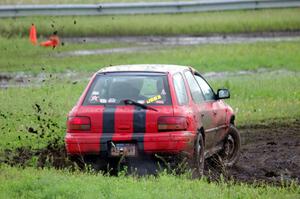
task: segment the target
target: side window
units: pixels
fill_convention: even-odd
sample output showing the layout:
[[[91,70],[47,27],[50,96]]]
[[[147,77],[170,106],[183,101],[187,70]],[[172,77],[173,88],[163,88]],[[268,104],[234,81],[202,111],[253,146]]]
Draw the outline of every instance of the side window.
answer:
[[[187,80],[190,90],[192,97],[194,102],[199,103],[204,101],[204,99],[199,86],[193,75],[190,71],[186,71],[185,74],[185,76]]]
[[[212,89],[211,88],[203,78],[197,75],[195,75],[197,81],[203,93],[205,100],[215,100],[215,95]]]
[[[180,73],[178,73],[173,76],[173,82],[176,94],[177,100],[180,105],[183,105],[188,103],[188,99],[186,90],[183,78]]]

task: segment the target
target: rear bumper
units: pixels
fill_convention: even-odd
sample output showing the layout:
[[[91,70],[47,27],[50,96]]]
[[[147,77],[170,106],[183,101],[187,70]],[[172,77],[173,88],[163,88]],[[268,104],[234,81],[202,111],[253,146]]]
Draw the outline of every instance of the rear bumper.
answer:
[[[166,153],[175,154],[183,152],[191,153],[193,150],[195,136],[196,134],[194,132],[182,131],[180,132],[171,132],[149,133],[141,134],[143,133],[135,133],[130,135],[126,134],[110,134],[76,133],[67,133],[65,139],[67,153],[71,155],[80,155],[97,154],[108,155],[109,148],[110,142],[119,143],[136,143],[138,151],[142,153]]]

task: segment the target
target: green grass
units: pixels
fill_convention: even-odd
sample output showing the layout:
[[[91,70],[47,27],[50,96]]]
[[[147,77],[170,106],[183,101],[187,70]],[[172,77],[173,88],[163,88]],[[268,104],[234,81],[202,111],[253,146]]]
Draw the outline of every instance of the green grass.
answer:
[[[161,48],[163,49],[145,52],[125,53],[70,57],[60,57],[54,56],[59,52],[64,52],[72,50],[85,49],[108,48],[130,46],[135,44],[88,44],[84,43],[78,44],[66,44],[55,49],[32,46],[27,39],[6,39],[0,37],[1,46],[0,49],[0,72],[13,72],[20,71],[37,73],[41,72],[41,68],[45,68],[47,72],[56,72],[75,71],[94,72],[105,66],[121,64],[131,64],[154,63],[169,64],[190,65],[195,67],[202,72],[217,71],[255,70],[259,68],[278,69],[284,68],[290,70],[299,70],[300,56],[300,40],[285,42],[263,42],[243,44],[224,44],[202,45],[185,47]]]
[[[226,101],[234,108],[237,117],[236,122],[239,125],[259,124],[261,122],[269,123],[282,121],[300,117],[300,74],[299,72],[281,71],[283,72],[273,72],[258,74],[247,75],[245,76],[229,77],[219,80],[211,80],[212,84],[215,89],[224,87],[230,89],[232,98]]]
[[[300,8],[293,8],[291,9],[271,9],[259,10],[237,11],[210,12],[182,14],[137,15],[113,16],[87,16],[41,17],[0,18],[0,35],[8,37],[15,36],[20,36],[27,37],[29,28],[32,23],[36,24],[38,35],[46,36],[51,34],[56,30],[60,36],[101,36],[140,35],[198,35],[219,34],[242,33],[260,32],[281,31],[300,31]]]
[[[145,0],[46,0],[48,1],[42,0],[0,0],[0,5],[3,4],[3,5],[7,4],[11,5],[16,4],[91,4],[106,3],[110,3],[129,2],[145,2]],[[164,0],[164,2],[173,1],[179,1],[177,0]],[[152,0],[149,2],[156,2],[161,0]],[[190,0],[179,0],[182,1],[192,1]]]
[[[75,104],[87,83],[79,83],[75,85],[70,82],[58,83],[45,83],[42,87],[24,88],[13,88],[5,90],[0,90],[0,122],[1,136],[0,147],[1,149],[8,148],[12,149],[21,146],[30,146],[34,149],[45,147],[49,141],[58,138],[62,144],[65,131],[65,125],[67,114]],[[28,132],[30,128],[37,131],[37,133]],[[37,106],[41,107],[39,112]],[[54,76],[52,81],[56,81]]]
[[[59,171],[51,169],[36,170],[31,168],[21,169],[2,166],[0,172],[0,179],[2,183],[0,185],[0,197],[3,198],[90,198],[173,198],[220,198],[224,199],[241,198],[248,199],[257,198],[283,198],[287,199],[300,197],[300,187],[295,185],[291,185],[287,187],[280,187],[264,186],[256,187],[249,185],[242,184],[234,185],[230,183],[208,183],[204,180],[191,180],[185,177],[162,174],[158,177],[145,177],[141,178],[127,177],[122,176],[118,177],[109,177],[98,174],[95,175],[82,173],[71,173],[67,171]]]

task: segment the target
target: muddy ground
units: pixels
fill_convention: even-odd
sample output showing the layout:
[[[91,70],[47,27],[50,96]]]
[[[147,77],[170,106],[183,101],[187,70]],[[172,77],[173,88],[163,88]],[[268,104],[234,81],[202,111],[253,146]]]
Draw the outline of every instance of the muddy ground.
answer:
[[[232,177],[236,180],[245,182],[264,181],[274,183],[280,183],[282,179],[288,181],[292,179],[296,179],[300,180],[300,119],[297,119],[294,123],[288,124],[277,124],[275,123],[267,126],[261,125],[244,127],[240,129],[240,131],[242,138],[242,149],[238,163],[232,168],[227,170],[227,175]]]
[[[213,160],[209,159],[205,167],[205,174],[209,180],[218,180],[221,173],[227,179],[233,179],[238,182],[257,183],[266,182],[275,185],[281,185],[283,181],[288,182],[294,180],[299,182],[300,176],[300,118],[289,124],[281,124],[275,123],[268,125],[245,126],[239,128],[242,139],[242,146],[239,160],[235,166],[231,168],[225,168],[219,165],[216,165]],[[45,148],[38,151],[33,151],[29,149],[20,148],[16,151],[6,150],[4,155],[1,161],[14,166],[17,165],[26,166],[31,159],[35,156],[38,167],[53,167],[58,169],[65,168],[74,168],[74,164],[67,158],[64,147],[58,144],[58,139]],[[137,161],[135,165],[140,169],[150,168],[150,170],[154,171],[153,162],[145,162]]]
[[[59,82],[64,82],[75,84],[79,82],[85,81],[89,81],[93,73],[87,72],[75,72],[53,73],[40,73],[37,75],[21,72],[0,72],[0,89],[5,89],[13,87],[39,87],[44,85],[44,83]],[[285,75],[287,74],[292,75],[300,75],[300,72],[287,70],[286,69],[272,70],[265,68],[260,68],[255,70],[243,70],[231,72],[227,71],[221,72],[212,72],[202,73],[203,76],[209,80],[220,79],[224,79],[232,77],[261,74],[269,74],[276,75],[280,74]]]
[[[230,44],[245,43],[268,42],[293,41],[299,40],[300,32],[294,32],[292,33],[263,34],[259,35],[251,34],[229,35],[222,35],[200,36],[188,36],[184,35],[178,36],[138,36],[116,37],[94,37],[72,38],[61,38],[66,43],[99,43],[99,45],[106,43],[114,43],[112,42],[125,43],[132,45],[128,47],[121,47],[106,49],[80,50],[64,52],[60,52],[55,55],[59,57],[97,55],[123,53],[131,53],[153,51],[170,49],[175,47],[184,46],[190,46],[210,44]]]

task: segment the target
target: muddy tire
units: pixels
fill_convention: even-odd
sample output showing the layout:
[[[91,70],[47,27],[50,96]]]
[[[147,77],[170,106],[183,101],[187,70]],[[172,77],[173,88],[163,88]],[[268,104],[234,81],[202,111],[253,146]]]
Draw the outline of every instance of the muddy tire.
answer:
[[[197,138],[194,145],[194,151],[191,162],[190,163],[190,167],[192,171],[192,176],[193,178],[197,178],[202,177],[204,169],[204,159],[205,161],[204,154],[204,142],[203,137],[201,133],[200,132],[197,136]]]
[[[230,125],[228,133],[224,140],[224,143],[222,151],[219,154],[221,158],[223,165],[227,167],[232,167],[237,161],[239,157],[241,145],[241,140],[240,135],[238,131],[234,125]]]

